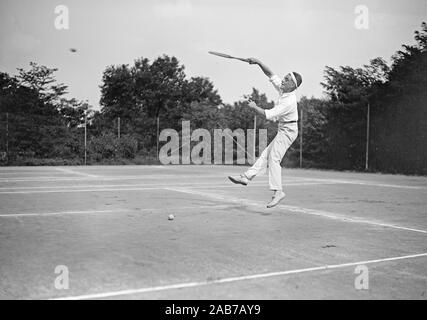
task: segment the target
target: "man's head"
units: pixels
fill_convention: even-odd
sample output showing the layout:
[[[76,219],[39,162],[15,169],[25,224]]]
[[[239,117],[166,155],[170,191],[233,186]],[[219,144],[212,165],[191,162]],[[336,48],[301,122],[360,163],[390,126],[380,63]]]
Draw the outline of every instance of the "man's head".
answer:
[[[283,91],[284,92],[288,93],[293,91],[297,89],[301,84],[302,82],[302,78],[300,74],[296,72],[290,72],[284,77],[282,81],[281,88]]]

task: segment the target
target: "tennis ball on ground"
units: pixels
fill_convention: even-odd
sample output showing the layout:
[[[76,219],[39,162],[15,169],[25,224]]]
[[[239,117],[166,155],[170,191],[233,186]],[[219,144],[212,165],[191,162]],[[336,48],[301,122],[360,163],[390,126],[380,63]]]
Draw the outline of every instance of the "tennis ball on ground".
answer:
[[[168,216],[168,220],[174,220],[174,216],[175,215],[171,214]]]

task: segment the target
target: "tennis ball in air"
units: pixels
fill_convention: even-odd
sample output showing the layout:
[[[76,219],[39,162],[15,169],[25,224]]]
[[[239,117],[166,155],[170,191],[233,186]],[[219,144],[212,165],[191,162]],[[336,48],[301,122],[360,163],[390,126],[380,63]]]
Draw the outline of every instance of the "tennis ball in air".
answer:
[[[174,220],[174,216],[175,215],[171,214],[168,216],[168,220]]]

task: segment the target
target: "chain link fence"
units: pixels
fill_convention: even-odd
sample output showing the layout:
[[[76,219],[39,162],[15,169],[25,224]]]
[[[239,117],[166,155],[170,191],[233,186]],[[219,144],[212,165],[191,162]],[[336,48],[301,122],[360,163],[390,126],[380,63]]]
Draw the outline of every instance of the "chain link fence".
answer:
[[[86,127],[84,123],[77,126],[71,126],[61,119],[47,115],[42,115],[11,113],[0,113],[0,165],[68,165],[113,164],[160,164],[159,151],[169,142],[159,139],[163,129],[167,129],[170,124],[163,121],[148,122],[135,128],[122,119],[117,118],[113,121],[92,122],[88,121]],[[228,137],[225,128],[219,127],[215,129],[224,130],[224,138],[221,163],[214,161],[215,150],[214,141],[215,134],[213,129],[209,129],[212,159],[206,163],[218,164],[252,164],[254,153],[253,141],[255,142],[256,156],[261,154],[261,143],[265,147],[266,143],[271,141],[274,133],[269,130],[268,141],[261,141],[262,130],[268,131],[263,128],[258,128],[255,141],[245,129],[243,132],[249,136],[244,138],[244,143],[239,143],[235,137]],[[298,166],[300,162],[299,140],[289,150],[283,161],[284,165],[294,167]],[[179,137],[180,143],[178,152],[180,159],[179,163],[183,165],[182,134],[181,130],[177,127],[176,133]],[[225,155],[226,151],[232,147],[232,163]],[[201,141],[190,141],[188,148],[192,150]],[[193,132],[197,129],[192,124],[191,131]],[[231,145],[227,143],[227,138],[231,139]],[[198,163],[191,161],[185,164]],[[242,163],[242,155],[244,159]]]
[[[135,160],[139,156],[139,161],[153,159],[153,154],[150,158],[146,151],[138,142],[137,138],[130,134],[121,132],[116,123],[100,128],[89,123],[85,126],[84,124],[72,127],[68,125],[63,121],[47,115],[29,115],[14,113],[0,113],[0,165],[78,165],[100,163],[124,163]]]

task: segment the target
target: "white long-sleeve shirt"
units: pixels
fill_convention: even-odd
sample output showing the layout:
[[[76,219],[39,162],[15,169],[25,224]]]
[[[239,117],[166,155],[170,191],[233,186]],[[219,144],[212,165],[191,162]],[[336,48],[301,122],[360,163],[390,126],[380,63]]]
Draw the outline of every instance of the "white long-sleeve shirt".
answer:
[[[273,75],[270,79],[270,81],[279,93],[279,97],[272,109],[266,109],[265,112],[267,120],[278,122],[279,126],[279,129],[287,123],[285,122],[294,121],[298,121],[298,114],[296,97],[295,90],[292,92],[286,93],[281,90],[281,85],[282,81],[277,75]]]

